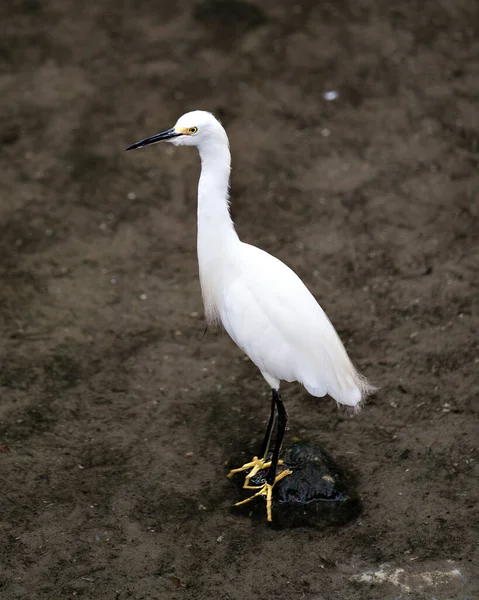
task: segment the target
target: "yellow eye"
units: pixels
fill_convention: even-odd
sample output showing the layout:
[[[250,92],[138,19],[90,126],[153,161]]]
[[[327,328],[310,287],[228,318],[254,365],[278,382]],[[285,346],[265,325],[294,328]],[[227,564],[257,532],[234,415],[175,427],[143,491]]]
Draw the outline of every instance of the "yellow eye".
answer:
[[[196,127],[192,127],[188,128],[188,133],[191,134],[195,134],[198,130],[198,128]]]

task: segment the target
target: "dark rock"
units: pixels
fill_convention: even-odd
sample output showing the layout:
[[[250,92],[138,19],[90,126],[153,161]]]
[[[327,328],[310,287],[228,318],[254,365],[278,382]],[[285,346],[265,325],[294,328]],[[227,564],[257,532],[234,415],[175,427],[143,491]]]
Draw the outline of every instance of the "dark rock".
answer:
[[[357,517],[361,511],[361,502],[350,478],[321,447],[306,442],[298,442],[284,452],[284,466],[279,469],[288,468],[294,472],[277,483],[273,491],[273,524],[279,527],[309,526],[321,529],[330,525],[342,525]],[[253,518],[266,519],[266,508],[262,497],[234,509],[249,513]],[[262,485],[267,471],[261,471],[251,481],[252,485]],[[240,483],[244,482],[244,476],[234,479]],[[242,490],[252,495],[254,490]]]

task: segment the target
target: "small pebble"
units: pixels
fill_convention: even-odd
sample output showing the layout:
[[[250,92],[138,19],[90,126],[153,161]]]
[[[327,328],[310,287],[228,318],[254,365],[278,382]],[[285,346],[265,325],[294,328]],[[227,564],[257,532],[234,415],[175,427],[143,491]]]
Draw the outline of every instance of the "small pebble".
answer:
[[[330,101],[336,100],[338,98],[339,94],[338,92],[334,90],[331,90],[324,93],[323,96],[325,100]]]

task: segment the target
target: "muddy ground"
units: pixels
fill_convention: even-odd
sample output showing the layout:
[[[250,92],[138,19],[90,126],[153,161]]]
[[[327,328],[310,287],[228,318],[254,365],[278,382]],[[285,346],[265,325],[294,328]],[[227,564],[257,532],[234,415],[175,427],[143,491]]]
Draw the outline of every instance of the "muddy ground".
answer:
[[[2,600],[70,599],[367,600],[403,599],[472,600],[479,597],[477,504],[479,324],[479,12],[475,0],[444,0],[440,2],[267,0],[250,5],[140,0],[13,0],[0,6],[0,111],[1,133],[0,274],[1,371],[0,454],[1,501],[0,594]],[[195,251],[197,151],[159,146],[127,155],[125,146],[173,124],[181,113],[198,108],[214,111],[227,127],[233,152],[232,211],[240,237],[279,256],[301,275],[335,323],[355,362],[381,389],[356,418],[338,409],[332,400],[311,398],[298,384],[283,386],[290,417],[289,442],[296,436],[321,444],[355,476],[364,507],[361,517],[340,528],[275,530],[229,510],[239,493],[225,476],[229,459],[247,454],[260,440],[269,411],[269,393],[261,376],[224,333],[210,329],[205,336]],[[325,100],[327,91],[338,92],[336,100]]]

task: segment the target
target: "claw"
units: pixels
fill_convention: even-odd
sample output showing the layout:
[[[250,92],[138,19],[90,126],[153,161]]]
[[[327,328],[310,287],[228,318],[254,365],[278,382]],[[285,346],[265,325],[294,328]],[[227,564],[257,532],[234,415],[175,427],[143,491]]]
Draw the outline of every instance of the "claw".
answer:
[[[251,478],[255,474],[261,469],[265,468],[265,466],[271,463],[265,463],[265,459],[259,459],[256,455],[251,462],[247,463],[240,467],[235,469],[230,470],[227,476],[229,478],[233,478],[234,474],[242,472],[252,468],[251,474],[250,472],[247,477]],[[252,474],[254,470],[254,474]]]
[[[244,500],[235,503],[235,506],[243,505],[251,501],[255,498],[259,496],[266,496],[267,518],[267,522],[272,522],[272,491],[275,484],[279,481],[288,475],[292,474],[292,470],[286,470],[277,475],[273,484],[265,483],[259,490],[259,491]],[[249,487],[249,489],[255,489],[260,486],[246,486],[246,481],[244,487]]]
[[[246,475],[245,480],[243,487],[245,489],[257,489],[262,486],[256,486],[250,485],[250,481],[259,471],[267,469],[271,466],[271,461],[266,462],[265,458],[258,458],[256,455],[251,462],[247,463],[240,467],[235,469],[230,470],[227,476],[228,478],[232,478],[236,474],[251,469],[251,471]],[[278,467],[284,464],[282,460],[278,460]]]

